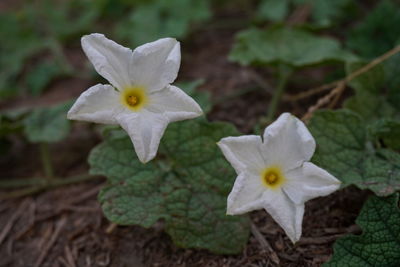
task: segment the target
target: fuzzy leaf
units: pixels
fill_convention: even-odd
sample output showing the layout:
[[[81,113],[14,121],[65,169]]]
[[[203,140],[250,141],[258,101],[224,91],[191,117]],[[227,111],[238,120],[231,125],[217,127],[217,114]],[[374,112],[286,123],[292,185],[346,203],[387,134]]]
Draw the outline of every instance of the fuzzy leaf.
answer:
[[[395,150],[400,150],[400,121],[387,119],[382,119],[377,121],[371,125],[369,127],[370,134],[378,139],[381,139],[385,146],[391,148]]]
[[[204,248],[216,253],[231,254],[240,252],[248,238],[249,226],[247,217],[231,216],[226,215],[226,198],[234,181],[235,174],[233,170],[225,160],[216,145],[217,141],[224,136],[237,134],[236,130],[228,124],[218,123],[210,123],[200,120],[192,120],[172,124],[168,128],[162,140],[158,154],[159,159],[143,165],[136,158],[131,141],[126,135],[111,135],[108,139],[93,150],[89,158],[91,173],[105,175],[110,183],[101,192],[99,197],[104,213],[111,221],[125,225],[137,224],[148,228],[160,219],[164,219],[167,232],[179,247]]]
[[[230,60],[237,62],[243,65],[256,64],[265,64],[284,63],[292,66],[299,67],[317,64],[329,61],[343,61],[355,58],[352,54],[340,48],[340,44],[336,40],[329,38],[316,36],[306,31],[298,29],[280,28],[266,30],[262,30],[253,28],[241,32],[236,36],[236,40],[233,49],[230,54]]]
[[[44,108],[40,108],[33,110],[31,114],[25,118],[23,123],[25,128],[24,129],[25,134],[30,142],[34,143],[43,142],[57,142],[61,140],[67,136],[69,132],[70,128],[70,121],[66,119],[67,112],[70,108],[72,104],[70,100],[68,102],[52,107]]]
[[[352,235],[346,236],[337,240],[334,246],[334,254],[331,260],[323,266],[328,267],[337,267],[350,266],[354,267],[375,266],[391,266],[395,267],[400,265],[400,225],[399,194],[394,195],[386,198],[379,198],[375,196],[371,197],[365,204],[356,222],[362,228],[363,232],[360,236]]]
[[[318,147],[313,159],[316,164],[326,169],[343,182],[343,186],[353,184],[362,189],[369,189],[378,195],[383,196],[391,194],[400,188],[400,155],[390,150],[375,148],[368,136],[367,126],[360,116],[350,111],[344,110],[338,111],[321,111],[316,113],[313,117],[309,126],[312,133],[316,140]]]

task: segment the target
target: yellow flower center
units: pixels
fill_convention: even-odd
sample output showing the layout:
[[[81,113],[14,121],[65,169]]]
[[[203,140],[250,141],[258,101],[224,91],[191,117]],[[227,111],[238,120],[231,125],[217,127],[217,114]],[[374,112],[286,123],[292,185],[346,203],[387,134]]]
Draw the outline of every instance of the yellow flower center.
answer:
[[[260,177],[264,186],[265,186],[271,189],[277,189],[281,186],[282,186],[286,179],[282,173],[281,168],[277,166],[272,166],[265,168],[261,173]]]
[[[141,87],[131,87],[129,88],[125,88],[121,94],[121,101],[123,105],[134,111],[138,111],[144,107],[148,102],[148,96],[147,96],[145,88]]]

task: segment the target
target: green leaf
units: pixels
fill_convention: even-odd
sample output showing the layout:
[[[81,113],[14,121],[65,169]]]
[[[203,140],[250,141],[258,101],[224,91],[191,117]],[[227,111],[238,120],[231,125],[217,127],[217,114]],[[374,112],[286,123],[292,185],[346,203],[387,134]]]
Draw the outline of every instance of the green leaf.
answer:
[[[373,122],[382,118],[400,118],[400,107],[398,104],[400,100],[400,55],[395,55],[386,61],[353,79],[350,84],[355,90],[355,96],[347,99],[344,104],[345,107],[358,113],[366,120]],[[349,62],[346,67],[347,75],[348,75],[365,65],[365,62]]]
[[[219,123],[210,123],[199,119],[170,124],[162,140],[158,153],[158,158],[144,165],[137,160],[129,137],[118,134],[112,136],[93,150],[89,158],[92,174],[106,175],[110,184],[101,191],[99,198],[104,212],[107,218],[116,223],[126,225],[137,224],[145,227],[149,227],[162,218],[165,222],[166,230],[176,244],[181,247],[204,248],[216,253],[228,254],[239,253],[247,241],[249,232],[249,222],[246,216],[226,216],[226,198],[232,186],[236,175],[215,144],[220,138],[231,135],[237,135],[237,131],[229,124]]]
[[[205,82],[201,79],[193,81],[189,82],[185,81],[186,82],[179,82],[175,84],[175,85],[181,89],[194,99],[200,106],[205,114],[206,114],[211,110],[212,106],[211,100],[210,97],[210,93],[207,91],[201,91],[195,90]]]
[[[346,110],[341,110],[337,111],[322,111],[316,112],[309,124],[310,130],[316,140],[318,147],[312,161],[327,170],[342,181],[344,187],[353,184],[362,189],[371,189],[376,195],[385,196],[391,194],[400,188],[400,155],[390,150],[379,148],[375,148],[373,141],[369,138],[367,126],[364,120],[359,116],[353,112]]]
[[[336,1],[328,0],[292,0],[297,5],[309,5],[311,8],[311,17],[314,24],[320,27],[328,27],[333,24],[337,24],[337,22],[344,19],[348,15],[347,8],[352,5],[352,0],[334,0]]]
[[[366,90],[372,93],[380,93],[381,89],[385,82],[385,71],[384,66],[381,64],[376,66],[370,70],[356,77],[348,84],[356,90]],[[368,64],[367,62],[361,61],[348,61],[346,65],[347,76]]]
[[[344,107],[353,111],[357,113],[361,116],[367,121],[373,122],[381,118],[388,117],[392,117],[396,116],[397,112],[395,108],[389,104],[388,105],[387,99],[383,96],[374,94],[364,90],[357,91],[355,96],[347,99],[344,104]]]
[[[26,79],[26,84],[31,94],[35,96],[39,96],[50,83],[54,79],[59,76],[63,73],[62,69],[55,63],[43,62],[38,64],[35,68],[27,74]]]
[[[0,98],[7,98],[17,95],[21,92],[21,88],[18,84],[19,78],[18,76],[22,70],[26,61],[35,54],[44,50],[47,44],[41,40],[39,35],[27,21],[24,12],[20,14],[0,13],[0,39],[2,40],[0,43]]]
[[[257,15],[258,19],[267,20],[269,20],[275,22],[279,22],[283,21],[288,14],[289,10],[289,0],[265,0],[260,3],[260,4],[258,8]]]
[[[378,3],[374,10],[359,24],[351,31],[349,32],[347,40],[347,46],[357,52],[361,56],[370,59],[378,56],[389,50],[399,43],[400,39],[400,27],[397,26],[400,25],[400,5],[392,1],[384,0],[378,2]]]
[[[150,42],[163,37],[183,38],[188,34],[192,25],[198,23],[203,22],[210,18],[211,14],[208,1],[188,0],[159,0],[157,1],[149,1],[137,6],[128,17],[126,20],[122,20],[116,27],[117,38],[129,41],[131,46],[137,46],[147,42]],[[142,26],[146,24],[146,28]]]
[[[30,18],[30,22],[33,26],[38,20],[42,21],[44,26],[42,30],[45,37],[53,38],[59,41],[71,40],[73,38],[77,38],[81,35],[91,30],[96,19],[99,15],[99,11],[95,8],[93,1],[89,0],[74,0],[58,2],[50,0],[39,0],[35,6],[28,6],[28,11]]]
[[[394,267],[400,265],[400,223],[399,194],[395,194],[386,198],[371,197],[365,204],[356,222],[361,227],[364,232],[360,235],[349,235],[342,238],[338,239],[334,245],[334,254],[331,260],[323,266],[328,267],[337,267],[350,266],[354,267],[377,266]]]
[[[369,126],[369,131],[372,136],[378,139],[382,139],[383,143],[385,146],[395,150],[400,150],[400,121],[388,119],[381,119]]]
[[[69,132],[70,128],[70,121],[66,119],[67,113],[71,106],[73,102],[69,101],[53,107],[43,108],[39,108],[33,111],[30,115],[26,117],[23,123],[25,128],[24,127],[24,132],[30,142],[34,143],[43,142],[57,142],[61,140],[67,136]]]
[[[333,39],[325,37],[318,37],[304,30],[287,28],[278,28],[263,30],[253,28],[241,32],[236,36],[236,40],[233,48],[229,56],[230,60],[237,62],[243,65],[256,64],[265,64],[284,63],[292,66],[299,67],[318,64],[330,61],[344,61],[354,59],[352,54],[340,48],[339,42]]]

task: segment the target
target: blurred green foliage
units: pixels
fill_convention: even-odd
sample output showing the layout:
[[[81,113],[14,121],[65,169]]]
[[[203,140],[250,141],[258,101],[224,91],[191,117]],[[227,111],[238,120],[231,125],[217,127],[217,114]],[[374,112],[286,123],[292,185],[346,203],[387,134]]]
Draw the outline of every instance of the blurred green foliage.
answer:
[[[384,0],[379,2],[371,12],[348,33],[347,46],[352,49],[358,54],[363,57],[369,59],[376,57],[394,47],[395,45],[400,43],[400,3],[395,1]]]
[[[309,32],[304,30],[285,27],[277,27],[264,30],[255,28],[251,28],[237,33],[235,44],[230,54],[230,60],[238,62],[244,65],[255,64],[270,64],[281,63],[296,67],[301,67],[318,64],[331,61],[336,61],[343,62],[349,59],[354,59],[354,56],[348,51],[341,49],[339,42],[331,38],[317,36]]]
[[[45,142],[48,143],[53,142],[57,142],[65,138],[68,134],[70,130],[70,126],[71,122],[67,118],[67,113],[72,105],[72,101],[67,101],[67,102],[59,104],[55,106],[43,108],[38,108],[34,110],[24,119],[23,123],[25,136],[27,137],[30,142],[35,143]]]
[[[74,0],[68,1],[39,0],[35,1],[29,1],[16,10],[5,11],[0,13],[0,68],[0,101],[21,95],[39,96],[52,81],[63,76],[74,76],[78,74],[71,65],[65,54],[66,48],[78,46],[80,37],[85,34],[98,31],[104,33],[114,39],[125,41],[128,46],[132,47],[163,37],[169,36],[182,39],[187,36],[195,23],[203,22],[210,18],[211,14],[209,1],[181,0],[153,0],[149,1],[139,0],[130,1],[124,0]]]
[[[310,12],[309,18],[306,23],[307,23],[314,27],[321,28],[327,28],[336,25],[350,17],[348,16],[354,13],[354,1],[348,0],[334,0],[336,1],[328,0],[262,0],[259,5],[256,18],[261,21],[263,20],[275,22],[283,22],[295,9],[299,10],[303,9],[303,13]]]
[[[166,37],[183,38],[189,33],[190,27],[197,23],[203,22],[211,17],[211,14],[208,0],[204,0],[200,1],[196,0],[155,0],[144,2],[127,14],[123,19],[119,20],[116,26],[116,36],[118,40],[125,40],[129,42],[130,46],[135,47],[141,44],[152,41],[161,37]]]

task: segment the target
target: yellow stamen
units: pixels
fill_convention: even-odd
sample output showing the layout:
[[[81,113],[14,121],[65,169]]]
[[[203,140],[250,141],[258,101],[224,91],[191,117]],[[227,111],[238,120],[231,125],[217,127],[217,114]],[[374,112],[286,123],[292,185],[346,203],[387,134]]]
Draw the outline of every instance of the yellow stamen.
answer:
[[[121,101],[123,105],[134,111],[138,111],[144,107],[148,102],[148,96],[147,96],[145,88],[141,87],[128,87],[130,88],[125,88],[121,93]]]
[[[266,168],[261,172],[260,177],[264,186],[265,186],[272,189],[277,189],[281,186],[282,186],[286,179],[283,175],[280,167],[276,166],[271,166]]]
[[[139,103],[138,97],[133,95],[129,95],[127,98],[127,103],[131,106],[133,107],[134,106]]]

